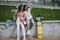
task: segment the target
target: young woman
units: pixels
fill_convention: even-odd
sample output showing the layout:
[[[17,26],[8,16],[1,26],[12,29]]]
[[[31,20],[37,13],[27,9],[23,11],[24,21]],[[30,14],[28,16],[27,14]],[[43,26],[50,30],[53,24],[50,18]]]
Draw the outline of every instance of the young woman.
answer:
[[[29,32],[30,28],[30,21],[32,24],[32,28],[34,25],[34,21],[30,12],[30,11],[32,8],[32,4],[28,1],[31,7],[29,9],[27,5],[24,5],[24,10],[23,8],[24,12],[24,13],[26,17],[27,25],[27,29],[26,27],[27,31],[27,35],[31,34],[30,30]]]
[[[18,10],[17,13],[17,22],[16,20],[17,28],[17,40],[19,40],[20,36],[20,28],[22,28],[23,40],[25,40],[25,29],[26,21],[24,20],[25,18],[25,14],[23,12],[23,5],[20,5]]]

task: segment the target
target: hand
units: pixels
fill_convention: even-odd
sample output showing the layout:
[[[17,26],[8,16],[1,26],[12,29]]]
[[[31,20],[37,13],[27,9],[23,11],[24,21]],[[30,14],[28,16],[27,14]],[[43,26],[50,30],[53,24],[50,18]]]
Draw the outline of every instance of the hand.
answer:
[[[14,15],[15,11],[16,10],[11,10]]]
[[[22,22],[25,26],[27,24],[25,20],[22,20]]]
[[[28,0],[29,6],[30,4],[30,9],[32,9],[33,5],[29,0]]]
[[[11,10],[13,14],[17,14],[17,10]]]

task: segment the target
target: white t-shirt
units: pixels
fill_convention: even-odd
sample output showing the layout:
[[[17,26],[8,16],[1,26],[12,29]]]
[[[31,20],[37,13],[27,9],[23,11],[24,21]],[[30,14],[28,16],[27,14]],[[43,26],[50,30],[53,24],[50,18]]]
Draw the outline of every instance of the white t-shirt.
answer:
[[[30,8],[28,8],[28,11],[24,11],[25,15],[27,19],[27,20],[32,19],[32,16],[30,12]]]

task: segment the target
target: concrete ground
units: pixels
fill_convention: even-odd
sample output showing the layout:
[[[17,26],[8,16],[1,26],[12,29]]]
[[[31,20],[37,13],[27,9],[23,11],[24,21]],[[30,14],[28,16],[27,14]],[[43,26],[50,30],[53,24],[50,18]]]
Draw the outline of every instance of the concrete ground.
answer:
[[[26,40],[60,40],[60,37],[46,37],[42,39],[35,38],[29,37],[27,37]],[[16,40],[16,38],[0,38],[0,40]],[[20,40],[21,40],[21,39],[20,38]]]

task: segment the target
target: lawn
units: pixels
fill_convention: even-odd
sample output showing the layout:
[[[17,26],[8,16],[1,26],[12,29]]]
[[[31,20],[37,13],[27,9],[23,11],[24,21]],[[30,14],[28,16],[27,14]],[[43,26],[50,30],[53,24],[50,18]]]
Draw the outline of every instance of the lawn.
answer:
[[[4,6],[0,5],[0,22],[1,22],[5,21],[9,19],[9,20],[13,20],[13,16],[11,12],[12,9],[16,9],[16,7],[14,6]]]
[[[44,20],[60,20],[60,10],[54,10],[56,9],[53,10],[49,9],[37,8],[33,8],[31,11],[31,13],[34,19],[36,17],[34,16],[38,13],[40,13],[44,18]],[[13,16],[11,12],[12,9],[16,9],[16,7],[14,6],[4,6],[0,5],[0,22],[3,22],[7,20],[7,19],[12,20],[13,20]]]
[[[44,20],[60,20],[60,10],[56,10],[56,9],[53,10],[49,9],[37,8],[33,8],[31,12],[33,17],[35,18],[35,14],[38,13],[40,13],[44,18]]]

